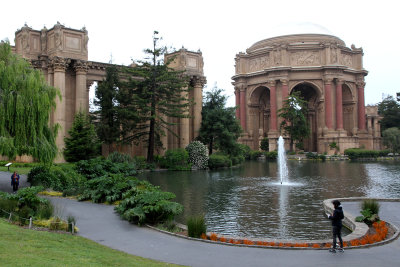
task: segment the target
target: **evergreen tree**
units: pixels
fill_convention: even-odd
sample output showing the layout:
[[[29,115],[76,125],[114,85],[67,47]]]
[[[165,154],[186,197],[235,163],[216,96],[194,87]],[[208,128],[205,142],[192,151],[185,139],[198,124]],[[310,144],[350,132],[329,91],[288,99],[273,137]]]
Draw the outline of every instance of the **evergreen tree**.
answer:
[[[238,121],[235,117],[235,107],[225,107],[227,98],[226,96],[222,95],[223,90],[215,87],[210,91],[206,93],[206,95],[202,110],[202,122],[198,139],[208,146],[209,152],[211,155],[214,148],[224,152],[229,155],[233,155],[237,154],[238,147],[237,145],[237,141],[242,131],[241,127]]]
[[[118,110],[119,104],[117,98],[118,93],[120,84],[119,80],[117,67],[113,66],[106,69],[106,79],[102,82],[96,87],[94,104],[98,108],[94,113],[95,117],[93,121],[95,122],[97,133],[100,140],[105,144],[110,145],[115,142],[119,140],[120,136],[120,122],[118,114]]]
[[[394,127],[384,130],[382,133],[383,144],[388,148],[389,148],[391,152],[396,153],[400,152],[400,132],[399,128],[395,127]]]
[[[71,128],[68,132],[70,136],[64,138],[65,145],[64,154],[65,159],[69,162],[76,162],[81,160],[85,160],[93,158],[100,154],[99,144],[97,136],[93,126],[90,121],[89,116],[82,112],[78,112],[75,116],[73,124]]]
[[[0,155],[4,155],[12,159],[19,155],[30,155],[38,161],[46,163],[51,163],[57,154],[57,147],[55,143],[55,137],[57,133],[58,125],[51,127],[49,125],[49,118],[51,110],[55,108],[56,104],[55,99],[58,93],[57,89],[48,85],[45,80],[42,73],[38,70],[33,69],[27,61],[12,53],[11,48],[8,42],[0,42]]]
[[[121,120],[121,124],[123,141],[128,142],[146,142],[148,147],[147,158],[147,162],[153,162],[155,148],[161,145],[160,137],[165,135],[165,130],[175,134],[171,129],[172,124],[167,121],[167,117],[172,118],[182,118],[189,117],[188,113],[191,102],[188,98],[188,83],[187,78],[182,71],[176,71],[168,66],[173,61],[173,57],[164,63],[163,56],[166,52],[166,48],[158,46],[159,36],[155,30],[153,37],[153,48],[144,51],[148,56],[147,61],[140,61],[137,66],[126,70],[131,76],[128,82],[123,84],[120,89],[118,96],[119,105],[119,115]]]
[[[290,135],[290,151],[293,151],[293,146],[294,142],[301,142],[310,135],[310,131],[309,126],[307,120],[307,103],[301,96],[300,92],[295,91],[285,100],[282,108],[278,110],[279,116],[284,119],[281,123],[280,127],[284,130],[285,134]]]
[[[388,96],[388,97],[381,101],[378,105],[378,113],[382,116],[384,117],[380,121],[382,134],[384,132],[383,131],[389,128],[395,127],[400,128],[400,105],[392,96]]]

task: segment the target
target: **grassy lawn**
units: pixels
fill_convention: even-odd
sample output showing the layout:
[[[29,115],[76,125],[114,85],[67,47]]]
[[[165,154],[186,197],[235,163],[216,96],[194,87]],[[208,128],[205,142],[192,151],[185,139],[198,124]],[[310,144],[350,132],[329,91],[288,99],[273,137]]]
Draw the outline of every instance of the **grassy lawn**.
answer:
[[[106,247],[84,238],[68,234],[61,234],[24,229],[10,224],[3,219],[0,219],[0,265],[3,266],[97,266],[178,266],[176,265],[159,262],[135,256]]]
[[[21,163],[15,163],[11,165],[10,168],[9,172],[12,173],[15,171],[19,172],[17,173],[20,174],[28,174],[32,167],[40,165],[39,163],[27,163],[29,164]],[[73,168],[74,164],[75,163],[58,163],[57,166],[65,166],[69,168]],[[0,165],[0,171],[7,172],[9,168],[4,166],[6,162],[1,162]]]

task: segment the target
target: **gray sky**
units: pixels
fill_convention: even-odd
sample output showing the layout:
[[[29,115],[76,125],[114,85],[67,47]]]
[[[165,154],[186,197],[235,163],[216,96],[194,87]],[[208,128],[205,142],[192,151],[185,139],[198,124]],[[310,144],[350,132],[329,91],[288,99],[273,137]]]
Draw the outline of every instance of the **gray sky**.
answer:
[[[153,30],[157,30],[163,38],[163,44],[177,48],[183,47],[193,51],[201,50],[204,58],[204,71],[208,81],[207,88],[212,88],[216,82],[219,88],[225,89],[225,94],[230,96],[228,104],[234,105],[233,89],[231,78],[234,74],[234,57],[239,52],[243,52],[255,42],[274,36],[296,33],[325,33],[334,35],[342,39],[349,48],[351,44],[364,49],[364,68],[370,72],[366,78],[365,104],[374,104],[380,102],[383,94],[394,96],[396,92],[400,92],[400,87],[397,83],[400,57],[397,51],[400,41],[398,30],[400,19],[395,0],[368,1],[350,0],[322,1],[254,0],[230,1],[205,0],[199,1],[181,0],[125,1],[82,1],[70,0],[68,1],[7,1],[2,4],[2,13],[0,17],[0,39],[8,38],[13,45],[15,32],[26,23],[34,29],[50,28],[58,21],[68,27],[80,29],[85,25],[89,33],[89,60],[109,63],[112,53],[113,63],[129,65],[132,60],[143,59],[143,49],[151,47]]]

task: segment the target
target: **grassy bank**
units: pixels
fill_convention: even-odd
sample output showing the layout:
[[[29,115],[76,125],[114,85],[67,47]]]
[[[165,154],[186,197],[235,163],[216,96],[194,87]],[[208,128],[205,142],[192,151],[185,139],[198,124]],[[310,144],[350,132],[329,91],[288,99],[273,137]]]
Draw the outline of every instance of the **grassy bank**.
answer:
[[[154,261],[111,249],[79,236],[37,231],[25,229],[10,224],[4,220],[0,218],[0,265],[3,266],[97,266],[177,266],[175,265]]]

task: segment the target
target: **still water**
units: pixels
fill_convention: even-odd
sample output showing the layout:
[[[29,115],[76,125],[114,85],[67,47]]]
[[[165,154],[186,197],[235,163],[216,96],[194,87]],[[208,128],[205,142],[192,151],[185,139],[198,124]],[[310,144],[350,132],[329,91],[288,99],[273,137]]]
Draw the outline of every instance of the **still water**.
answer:
[[[163,190],[172,192],[176,194],[176,201],[184,205],[184,213],[176,219],[180,222],[185,223],[187,217],[191,215],[205,214],[207,226],[207,231],[236,236],[249,237],[295,239],[323,239],[331,237],[331,230],[330,221],[323,216],[322,200],[329,198],[354,197],[364,196],[369,197],[400,198],[400,164],[396,162],[379,162],[369,163],[292,161],[288,161],[289,186],[281,186],[278,177],[278,167],[276,162],[260,161],[250,161],[237,168],[211,171],[176,172],[172,171],[143,173],[141,177],[158,186]]]

